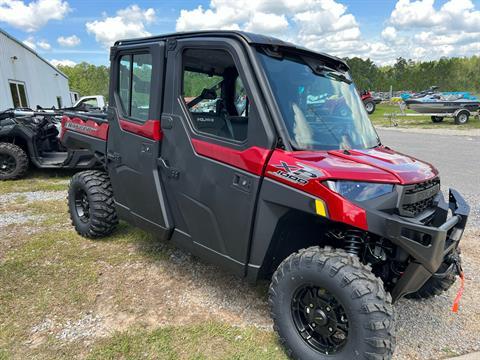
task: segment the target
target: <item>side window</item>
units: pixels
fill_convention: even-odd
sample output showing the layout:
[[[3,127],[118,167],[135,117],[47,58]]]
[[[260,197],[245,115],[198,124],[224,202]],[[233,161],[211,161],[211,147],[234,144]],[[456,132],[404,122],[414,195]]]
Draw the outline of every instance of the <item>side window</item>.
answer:
[[[187,104],[198,97],[199,102],[189,108],[190,112],[197,113],[205,112],[210,113],[215,113],[216,109],[215,105],[217,100],[221,98],[221,88],[222,77],[213,75],[213,76],[206,74],[187,70],[184,73],[184,99]],[[203,89],[212,89],[211,99],[204,99],[201,97]]]
[[[14,108],[24,107],[28,107],[28,104],[26,96],[25,87],[24,83],[15,81],[11,81],[9,82],[11,94],[14,106]]]
[[[189,111],[194,128],[199,132],[234,141],[243,141],[247,139],[248,121],[248,100],[243,83],[232,57],[227,51],[210,49],[189,49],[183,52],[183,83],[182,96]]]
[[[151,54],[136,54],[132,55],[123,55],[120,59],[118,93],[121,101],[121,105],[124,115],[140,120],[148,120],[150,104],[150,93],[152,77],[152,59]]]
[[[235,93],[234,102],[238,115],[245,117],[248,117],[249,107],[248,98],[246,92],[246,90],[240,77],[238,76],[235,81]]]
[[[120,58],[119,69],[119,75],[118,80],[119,78],[118,92],[121,102],[121,106],[123,114],[129,115],[130,111],[130,105],[129,107],[130,99],[130,91],[131,69],[131,55],[124,55]]]

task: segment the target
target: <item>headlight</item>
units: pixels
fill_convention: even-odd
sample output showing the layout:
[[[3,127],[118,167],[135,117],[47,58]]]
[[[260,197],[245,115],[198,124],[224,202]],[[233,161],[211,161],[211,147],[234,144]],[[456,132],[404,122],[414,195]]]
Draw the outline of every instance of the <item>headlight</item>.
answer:
[[[392,192],[395,186],[390,184],[376,183],[361,182],[351,181],[340,181],[342,180],[335,181],[329,180],[324,183],[333,191],[344,197],[349,200],[361,202],[362,201],[373,199],[386,194]]]

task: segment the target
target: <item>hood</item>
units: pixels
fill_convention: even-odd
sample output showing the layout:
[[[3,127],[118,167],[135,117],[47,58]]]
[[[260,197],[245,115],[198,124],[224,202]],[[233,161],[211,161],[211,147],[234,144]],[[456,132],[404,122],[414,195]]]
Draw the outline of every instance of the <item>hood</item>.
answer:
[[[389,148],[381,146],[376,148],[363,150],[353,150],[345,151],[341,150],[329,151],[297,151],[293,152],[275,151],[270,161],[270,164],[280,163],[284,162],[295,166],[303,166],[319,170],[323,178],[339,179],[357,181],[382,182],[390,183],[407,184],[422,182],[438,175],[438,171],[431,165],[409,156],[396,152]]]

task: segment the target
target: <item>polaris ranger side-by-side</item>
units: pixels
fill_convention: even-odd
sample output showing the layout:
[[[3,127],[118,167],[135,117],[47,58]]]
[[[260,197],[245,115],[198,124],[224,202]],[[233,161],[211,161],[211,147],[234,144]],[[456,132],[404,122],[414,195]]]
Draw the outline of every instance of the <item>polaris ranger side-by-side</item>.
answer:
[[[26,175],[30,164],[38,168],[56,169],[60,168],[67,169],[77,168],[82,169],[89,169],[99,164],[96,157],[89,151],[85,149],[74,150],[65,148],[60,142],[61,117],[64,111],[50,110],[10,109],[0,113],[0,180],[8,180],[19,179]],[[104,117],[103,113],[94,115]]]
[[[84,237],[97,238],[110,235],[121,218],[252,281],[270,278],[269,299],[275,329],[291,357],[301,359],[386,359],[391,357],[395,343],[393,302],[406,295],[418,298],[428,298],[448,289],[461,271],[458,247],[469,213],[469,207],[457,191],[451,189],[447,203],[442,196],[438,171],[429,164],[399,153],[381,144],[349,75],[348,66],[340,59],[289,44],[276,39],[242,32],[204,31],[120,41],[111,48],[111,77],[108,119],[89,118],[88,114],[68,114],[63,118],[62,141],[69,148],[91,150],[103,164],[105,169],[80,172],[72,178],[69,190],[69,209],[75,230]]]

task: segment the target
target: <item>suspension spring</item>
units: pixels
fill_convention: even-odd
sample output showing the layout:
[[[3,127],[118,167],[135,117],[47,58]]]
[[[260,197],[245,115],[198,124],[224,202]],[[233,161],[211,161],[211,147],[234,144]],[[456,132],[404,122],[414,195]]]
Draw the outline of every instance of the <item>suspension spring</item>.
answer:
[[[364,242],[364,232],[363,232],[359,230],[353,230],[353,229],[347,231],[345,236],[344,238],[345,244],[345,248],[346,252],[352,255],[359,255],[362,246]]]

